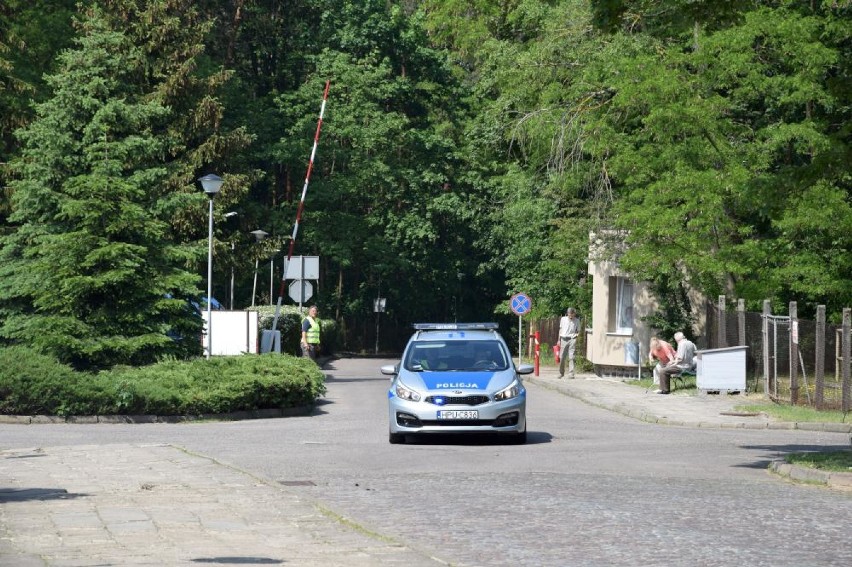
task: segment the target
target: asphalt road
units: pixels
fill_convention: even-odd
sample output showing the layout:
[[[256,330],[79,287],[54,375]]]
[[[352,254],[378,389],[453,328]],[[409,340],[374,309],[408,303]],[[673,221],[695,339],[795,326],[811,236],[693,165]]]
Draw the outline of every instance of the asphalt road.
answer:
[[[530,565],[733,565],[811,566],[852,564],[852,494],[787,482],[766,472],[767,463],[790,451],[849,447],[847,434],[802,431],[696,429],[649,424],[590,406],[560,393],[530,384],[528,412],[529,443],[523,446],[504,444],[497,440],[440,438],[402,445],[387,443],[386,379],[377,369],[387,361],[371,359],[336,360],[329,368],[328,394],[312,416],[250,421],[173,424],[9,425],[0,427],[0,448],[119,443],[169,443],[285,485],[373,534],[388,536],[453,565],[475,566]]]

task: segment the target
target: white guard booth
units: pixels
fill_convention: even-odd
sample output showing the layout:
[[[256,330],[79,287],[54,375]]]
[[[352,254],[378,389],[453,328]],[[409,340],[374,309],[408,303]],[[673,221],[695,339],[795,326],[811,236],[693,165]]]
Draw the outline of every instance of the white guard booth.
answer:
[[[746,385],[746,353],[747,345],[723,348],[702,350],[696,352],[697,361],[696,380],[696,386],[699,391],[745,391]]]
[[[211,354],[216,356],[223,355],[238,355],[248,353],[256,354],[258,350],[258,311],[235,311],[213,310],[211,314],[212,320],[212,341]],[[206,350],[207,342],[206,332],[207,326],[207,311],[201,311],[205,324],[205,331],[202,336],[202,345]]]

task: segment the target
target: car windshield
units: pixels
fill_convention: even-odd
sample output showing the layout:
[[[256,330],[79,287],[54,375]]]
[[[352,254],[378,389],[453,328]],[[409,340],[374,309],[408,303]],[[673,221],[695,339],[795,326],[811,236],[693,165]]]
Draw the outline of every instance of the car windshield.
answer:
[[[506,353],[498,341],[490,340],[446,340],[444,341],[418,341],[411,344],[404,362],[404,366],[407,370],[419,372],[424,371],[474,371],[491,372],[508,369],[509,362]]]

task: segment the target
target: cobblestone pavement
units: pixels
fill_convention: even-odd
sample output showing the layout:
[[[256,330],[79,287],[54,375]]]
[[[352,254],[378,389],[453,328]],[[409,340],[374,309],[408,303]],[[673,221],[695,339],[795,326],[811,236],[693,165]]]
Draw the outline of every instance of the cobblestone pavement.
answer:
[[[249,564],[253,565],[340,566],[372,567],[376,565],[434,566],[443,564],[388,539],[365,533],[344,524],[288,489],[267,483],[241,471],[167,445],[132,445],[120,444],[7,450],[0,452],[0,565],[5,567],[56,566],[157,566]]]
[[[547,474],[439,473],[389,475],[381,468],[341,474],[340,481],[320,486],[286,486],[168,444],[130,443],[9,448],[3,442],[3,427],[40,427],[0,424],[0,566],[209,565],[233,564],[319,566],[550,565],[839,565],[852,563],[848,522],[852,508],[848,495],[764,482],[732,485],[728,480],[673,478],[655,487],[642,478]],[[823,428],[836,432],[835,425],[776,424],[764,416],[733,415],[738,396],[661,396],[618,382],[587,377],[574,380],[557,379],[554,371],[545,370],[527,381],[637,419],[660,424],[727,429]],[[447,448],[426,444],[406,447],[412,458],[423,458]],[[432,527],[428,549],[412,546],[423,539],[423,525]],[[368,529],[346,519],[371,517]],[[806,511],[816,507],[824,512],[812,519]],[[511,455],[537,454],[513,447]],[[399,502],[400,493],[410,495],[411,502]],[[334,510],[327,510],[320,502],[334,502]],[[809,541],[810,546],[792,546],[794,541]],[[759,519],[759,531],[748,527]]]
[[[700,395],[674,390],[668,395],[659,395],[650,390],[627,384],[619,380],[598,378],[593,375],[581,375],[576,379],[558,378],[557,369],[542,367],[538,375],[527,378],[529,382],[553,389],[592,405],[622,414],[645,422],[697,428],[803,430],[852,434],[852,423],[789,422],[776,420],[763,413],[754,414],[737,410],[737,406],[748,403],[748,396],[744,393],[713,393]],[[842,490],[852,490],[852,473],[831,473],[778,462],[771,465],[771,469],[778,474],[796,480],[821,484]]]

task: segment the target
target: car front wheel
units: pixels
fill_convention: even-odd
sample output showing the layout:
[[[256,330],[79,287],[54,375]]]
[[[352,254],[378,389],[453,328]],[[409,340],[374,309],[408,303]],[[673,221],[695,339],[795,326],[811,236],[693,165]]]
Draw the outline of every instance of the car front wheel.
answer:
[[[512,437],[512,443],[518,445],[527,444],[527,431],[525,426],[524,431],[516,434]]]
[[[401,433],[397,433],[389,432],[389,444],[403,444],[405,441],[405,435]]]

